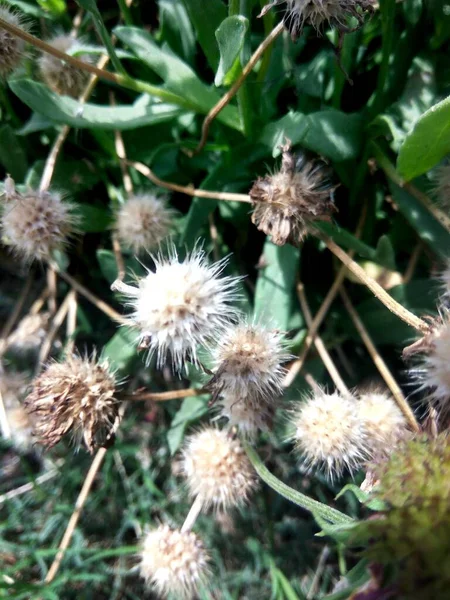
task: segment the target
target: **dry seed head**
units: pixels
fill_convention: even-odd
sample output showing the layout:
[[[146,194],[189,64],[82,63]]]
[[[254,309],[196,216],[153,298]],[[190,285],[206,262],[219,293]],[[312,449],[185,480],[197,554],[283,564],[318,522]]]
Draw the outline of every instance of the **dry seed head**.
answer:
[[[20,64],[25,54],[25,42],[21,39],[11,33],[0,27],[0,80],[8,77]],[[0,6],[0,18],[9,23],[17,27],[24,29],[22,21],[17,12],[12,12],[8,7]]]
[[[256,203],[252,216],[252,222],[278,245],[284,245],[287,241],[295,245],[302,241],[307,234],[311,225],[315,221],[329,221],[332,213],[336,210],[332,197],[333,189],[328,180],[327,169],[316,161],[307,161],[303,155],[296,156],[290,152],[290,147],[287,143],[283,148],[281,169],[272,175],[258,178],[249,192],[251,199]]]
[[[14,252],[26,261],[50,259],[53,251],[60,249],[67,243],[67,239],[74,231],[77,220],[72,211],[73,207],[70,203],[64,202],[58,193],[45,191],[29,190],[23,195],[16,192],[7,196],[7,201],[3,208],[1,222],[2,233]]]
[[[208,386],[216,396],[224,394],[245,399],[248,405],[266,403],[282,393],[281,386],[285,371],[281,365],[291,357],[286,351],[283,336],[279,331],[267,328],[259,323],[249,323],[244,321],[236,324],[230,324],[218,340],[213,352],[213,369],[214,375]]]
[[[81,95],[88,81],[88,74],[63,60],[44,52],[39,60],[40,71],[44,81],[52,90],[61,95],[65,95],[77,98]],[[79,42],[69,35],[58,35],[47,42],[56,49],[68,54],[73,54],[79,45]],[[82,55],[77,57],[81,62],[90,63],[88,55]]]
[[[407,422],[402,412],[393,398],[386,393],[377,391],[369,391],[359,395],[358,408],[359,416],[364,425],[367,443],[370,453],[375,459],[383,457],[391,453],[399,441],[407,436]]]
[[[23,405],[22,401],[26,391],[27,383],[21,374],[0,372],[0,390],[5,412],[7,424],[11,440],[16,448],[25,451],[30,450],[33,442],[32,437],[32,423]],[[0,420],[0,425],[3,437],[8,437],[8,432],[3,429],[3,420]]]
[[[209,575],[208,563],[210,559],[201,541],[196,534],[191,531],[183,532],[179,530],[170,529],[167,525],[162,525],[147,534],[144,540],[141,555],[140,571],[142,576],[151,587],[162,597],[173,596],[174,598],[186,600],[194,598],[201,587],[205,585]]]
[[[339,476],[345,469],[355,472],[369,455],[363,423],[359,416],[357,400],[349,395],[344,397],[337,393],[329,394],[319,390],[297,408],[293,413],[291,423],[295,429],[293,436],[296,448],[308,468],[323,468],[330,477]]]
[[[149,349],[149,357],[156,352],[158,368],[162,366],[166,355],[170,354],[173,366],[176,370],[182,371],[185,359],[197,363],[197,345],[204,345],[217,338],[232,318],[236,318],[237,310],[228,304],[237,298],[236,288],[239,277],[220,276],[228,261],[224,260],[209,265],[205,253],[197,247],[180,263],[175,247],[171,245],[167,259],[161,253],[154,257],[155,271],[148,271],[147,276],[141,279],[138,287],[121,286],[120,291],[130,298],[129,303],[135,311],[131,316],[131,324],[140,329],[140,347]]]
[[[117,214],[116,223],[117,232],[120,240],[125,247],[130,248],[137,254],[145,250],[150,251],[158,247],[162,240],[170,234],[172,228],[175,215],[175,211],[167,207],[165,199],[149,193],[134,195],[127,200],[120,208]]]
[[[443,297],[443,302],[447,304],[450,299],[450,259],[448,259],[445,267],[442,271],[439,276],[439,281],[441,285],[441,289]]]
[[[240,505],[245,502],[249,494],[256,487],[256,481],[252,467],[239,440],[231,437],[226,431],[209,427],[194,434],[187,438],[183,454],[183,468],[190,494],[193,498],[200,497],[205,506],[211,506],[223,510]]]
[[[116,382],[114,376],[109,370],[106,362],[98,363],[95,358],[89,359],[74,355],[68,357],[62,362],[53,362],[34,380],[32,389],[25,402],[28,412],[34,416],[35,422],[34,428],[40,442],[49,448],[58,443],[70,431],[77,441],[83,441],[91,453],[97,448],[109,442],[118,424],[119,404],[116,398]]]
[[[271,427],[276,406],[275,401],[270,404],[266,403],[249,402],[247,397],[222,392],[217,404],[219,417],[225,417],[228,421],[228,425],[230,429],[234,427],[238,428],[241,434],[247,437],[251,438],[260,430],[264,431],[270,429]]]

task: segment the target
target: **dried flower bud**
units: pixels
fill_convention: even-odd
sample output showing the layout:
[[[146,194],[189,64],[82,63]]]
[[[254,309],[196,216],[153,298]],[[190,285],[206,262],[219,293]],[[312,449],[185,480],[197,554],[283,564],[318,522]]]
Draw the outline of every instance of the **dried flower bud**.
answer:
[[[8,77],[20,64],[25,54],[25,42],[0,26],[0,79]],[[0,6],[0,18],[9,23],[17,27],[24,29],[23,23],[17,12],[12,12],[8,7]]]
[[[27,451],[31,449],[32,443],[32,424],[29,416],[23,406],[22,401],[26,391],[27,383],[22,375],[0,372],[0,391],[5,411],[6,421],[0,420],[0,426],[3,438],[10,438],[15,447],[22,451]],[[8,430],[3,429],[8,426]]]
[[[201,541],[196,534],[190,531],[184,532],[172,529],[165,525],[149,532],[144,539],[140,568],[141,574],[148,584],[152,586],[158,595],[165,597],[171,595],[182,600],[186,600],[194,598],[207,581],[209,574],[208,564],[210,559]]]
[[[324,468],[330,478],[341,475],[345,468],[351,472],[357,470],[369,455],[363,421],[359,417],[357,400],[349,395],[344,397],[337,393],[327,394],[323,391],[319,390],[296,409],[293,414],[292,423],[295,429],[293,436],[296,448],[308,468]]]
[[[44,81],[52,90],[61,95],[65,95],[77,98],[81,95],[88,81],[89,75],[85,72],[61,59],[47,53],[43,53],[39,61],[40,72]],[[59,35],[47,42],[56,49],[67,54],[73,54],[79,46],[79,41],[68,35]],[[81,62],[89,63],[90,59],[86,54],[77,57]]]
[[[186,359],[197,362],[197,345],[204,345],[217,338],[231,319],[236,317],[237,310],[228,304],[237,298],[236,287],[239,277],[219,277],[228,262],[224,259],[209,266],[203,250],[197,248],[180,263],[175,247],[171,245],[168,258],[164,258],[161,254],[153,258],[155,265],[155,272],[148,270],[148,275],[139,281],[139,287],[120,284],[115,288],[130,298],[130,303],[134,310],[130,320],[131,324],[140,329],[140,347],[149,349],[148,361],[154,352],[157,352],[157,366],[161,367],[167,354],[171,356],[173,367],[180,372]]]
[[[226,431],[208,427],[187,438],[183,454],[183,471],[186,477],[190,495],[195,498],[200,497],[205,507],[212,505],[216,508],[223,510],[242,504],[256,485],[256,481],[253,469],[238,439],[232,438]]]
[[[162,240],[170,234],[173,224],[175,211],[167,207],[166,202],[161,198],[149,193],[132,196],[122,205],[117,214],[116,223],[116,227],[119,238],[123,245],[137,253],[144,251],[149,251],[159,246]]]
[[[52,192],[29,190],[23,196],[16,192],[8,196],[6,204],[3,208],[1,223],[2,233],[15,253],[28,261],[35,259],[44,260],[51,258],[53,251],[60,249],[67,243],[67,238],[73,233],[77,220],[72,211],[72,205],[67,202],[63,202],[59,194]]]
[[[32,390],[25,402],[28,411],[35,416],[35,433],[47,448],[56,445],[70,430],[78,443],[82,439],[91,453],[97,448],[109,442],[118,424],[119,403],[115,397],[116,385],[114,375],[109,371],[107,362],[99,363],[94,358],[90,360],[74,355],[66,358],[64,362],[53,362],[34,380]]]
[[[278,245],[283,245],[287,242],[295,245],[302,241],[307,234],[312,222],[317,221],[329,221],[331,213],[336,210],[332,197],[333,188],[327,180],[327,169],[316,161],[307,161],[303,155],[296,156],[291,153],[289,143],[283,147],[282,162],[280,171],[262,178],[258,178],[249,192],[251,199],[256,203],[252,216],[252,222]]]
[[[384,457],[393,452],[397,443],[407,435],[407,423],[405,418],[394,399],[384,392],[371,391],[359,395],[358,408],[359,416],[364,425],[367,446],[371,454],[375,459]]]
[[[253,437],[259,431],[264,431],[271,428],[276,407],[274,398],[272,403],[266,403],[249,402],[247,397],[228,393],[223,391],[218,402],[217,407],[220,417],[225,417],[228,421],[229,428],[237,427],[242,435],[249,437]]]

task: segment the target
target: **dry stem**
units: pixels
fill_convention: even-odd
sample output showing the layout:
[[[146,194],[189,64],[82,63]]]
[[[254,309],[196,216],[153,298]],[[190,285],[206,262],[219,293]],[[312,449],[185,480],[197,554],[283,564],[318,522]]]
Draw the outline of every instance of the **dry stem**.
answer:
[[[16,323],[19,317],[24,304],[29,292],[34,276],[34,272],[30,271],[23,285],[22,289],[18,298],[14,306],[14,309],[8,319],[4,325],[0,334],[0,356],[6,345],[6,341],[8,337]]]
[[[399,407],[413,430],[419,433],[420,427],[413,413],[400,388],[385,362],[378,352],[364,324],[358,314],[344,288],[341,288],[340,293],[345,306],[352,320],[354,325],[361,337],[374,363],[390,390]]]
[[[46,360],[51,350],[52,344],[58,330],[61,326],[69,310],[70,305],[75,295],[75,292],[72,288],[69,292],[53,318],[51,325],[43,342],[40,349],[36,368],[38,373],[41,367],[41,366]]]
[[[45,583],[50,583],[55,577],[58,571],[66,550],[69,545],[75,528],[77,524],[83,508],[88,496],[97,473],[100,468],[106,454],[106,448],[102,447],[97,452],[90,467],[75,505],[74,509],[59,547],[58,552],[45,578]]]
[[[129,394],[122,397],[122,400],[127,401],[153,401],[157,402],[162,401],[166,401],[174,399],[182,399],[186,397],[198,396],[205,393],[203,389],[187,388],[188,389],[173,390],[162,392],[137,392],[133,394]]]

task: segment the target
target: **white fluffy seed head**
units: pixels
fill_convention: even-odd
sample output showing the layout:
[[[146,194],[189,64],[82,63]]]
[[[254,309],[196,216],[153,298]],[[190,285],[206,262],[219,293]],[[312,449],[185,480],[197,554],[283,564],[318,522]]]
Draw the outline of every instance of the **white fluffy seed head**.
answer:
[[[357,400],[352,396],[342,396],[336,392],[328,394],[320,389],[294,410],[290,424],[294,429],[293,436],[296,450],[300,453],[305,466],[312,469],[323,468],[329,477],[339,476],[346,469],[352,472],[357,470],[369,455],[363,422],[359,416]]]
[[[450,299],[450,260],[447,260],[446,264],[444,268],[439,275],[439,281],[444,302],[448,302]]]
[[[87,73],[70,64],[65,61],[47,53],[43,53],[39,61],[40,72],[44,81],[52,90],[61,95],[65,95],[78,98],[82,93],[87,83],[89,77]],[[67,54],[73,54],[79,45],[78,41],[70,35],[58,35],[47,42],[56,49]],[[76,57],[83,62],[90,63],[88,55],[81,55]]]
[[[271,428],[276,406],[275,405],[275,400],[271,403],[261,403],[249,402],[247,397],[240,397],[239,395],[229,394],[223,391],[217,403],[218,415],[227,419],[229,428],[235,427],[239,429],[240,433],[249,438],[254,437],[258,431],[265,431]]]
[[[238,298],[236,288],[239,278],[227,276],[220,277],[227,263],[226,259],[209,265],[204,251],[197,248],[180,263],[175,246],[171,246],[167,259],[160,254],[153,258],[155,265],[155,271],[148,271],[148,275],[140,280],[138,287],[122,286],[120,291],[130,299],[129,303],[134,310],[130,320],[131,324],[140,329],[140,347],[149,349],[149,357],[156,352],[158,368],[162,366],[166,356],[170,355],[174,369],[181,372],[185,359],[197,363],[197,345],[209,345],[213,339],[217,339],[230,320],[236,317],[238,311],[229,303]]]
[[[143,251],[151,251],[158,247],[163,239],[167,237],[171,232],[175,215],[175,211],[169,208],[164,199],[153,194],[146,193],[132,196],[119,208],[116,219],[116,227],[119,238],[124,246],[131,249],[137,254]]]
[[[193,498],[200,497],[206,507],[211,505],[220,510],[224,510],[243,504],[256,485],[256,481],[253,469],[239,440],[233,438],[224,430],[209,427],[188,437],[183,452],[183,470],[190,494]]]
[[[386,393],[378,391],[369,391],[359,395],[358,406],[359,416],[364,425],[366,438],[366,443],[371,455],[374,459],[378,459],[390,454],[400,440],[404,438],[407,434],[407,423],[405,418],[394,399]]]
[[[20,64],[25,54],[25,42],[21,39],[11,33],[0,27],[0,79],[8,77]],[[0,18],[9,23],[17,27],[24,29],[23,23],[17,12],[13,12],[8,7],[0,6]]]
[[[7,201],[2,210],[1,227],[2,233],[6,241],[15,253],[26,261],[50,259],[53,252],[62,248],[67,242],[68,237],[73,234],[77,221],[73,213],[73,208],[71,204],[63,201],[60,194],[53,192],[30,190],[23,195],[15,192],[7,197]]]
[[[210,559],[201,541],[196,534],[190,531],[186,532],[172,529],[165,525],[159,527],[149,532],[144,539],[141,554],[140,572],[142,576],[151,587],[162,597],[172,596],[181,600],[186,600],[194,598],[207,581],[209,574],[208,564]]]

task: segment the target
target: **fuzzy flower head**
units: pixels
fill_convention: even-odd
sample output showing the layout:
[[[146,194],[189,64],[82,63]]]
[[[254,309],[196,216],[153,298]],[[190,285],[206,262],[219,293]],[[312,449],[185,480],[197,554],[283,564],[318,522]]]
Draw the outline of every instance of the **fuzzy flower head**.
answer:
[[[359,416],[357,400],[351,396],[342,396],[336,392],[328,394],[319,389],[293,412],[291,423],[294,428],[293,439],[297,450],[308,468],[323,468],[330,477],[339,476],[346,469],[351,472],[357,470],[368,455],[364,426]]]
[[[184,600],[193,599],[197,594],[200,588],[204,586],[208,578],[209,572],[208,564],[210,559],[201,541],[196,534],[190,531],[184,532],[162,525],[147,534],[144,540],[141,555],[140,571],[142,576],[160,597],[172,596]]]
[[[32,424],[29,416],[23,406],[22,402],[27,386],[27,382],[21,374],[15,373],[4,373],[3,370],[0,374],[0,391],[2,398],[6,419],[2,419],[0,423],[0,430],[4,438],[10,438],[16,448],[23,451],[31,450],[32,444]]]
[[[67,243],[67,239],[74,231],[77,220],[72,211],[72,205],[67,202],[63,202],[61,197],[58,193],[45,191],[29,190],[23,196],[15,191],[6,195],[6,202],[2,209],[1,226],[2,234],[15,253],[26,261],[50,259],[53,252],[60,249]]]
[[[309,228],[314,221],[329,221],[332,213],[336,210],[332,197],[333,189],[328,180],[326,167],[315,161],[307,161],[303,155],[296,156],[290,152],[290,145],[286,144],[282,149],[282,161],[280,170],[272,175],[258,178],[249,192],[251,199],[256,203],[252,216],[252,222],[278,245],[283,245],[287,242],[297,245],[307,235]]]
[[[256,481],[252,467],[239,440],[232,437],[224,430],[208,427],[191,436],[187,439],[183,453],[183,468],[190,494],[193,498],[200,497],[206,507],[212,505],[216,508],[223,510],[242,504],[256,485]]]
[[[146,193],[132,196],[122,205],[117,214],[116,221],[116,227],[119,238],[124,246],[131,249],[137,254],[146,251],[150,251],[158,247],[162,240],[168,236],[172,230],[175,211],[169,208],[163,199],[153,194]]]
[[[227,263],[226,259],[209,265],[204,251],[196,247],[181,263],[173,245],[166,259],[161,253],[154,257],[155,268],[139,281],[138,287],[120,285],[116,288],[130,299],[129,303],[134,309],[131,319],[131,324],[140,329],[140,348],[149,348],[149,357],[156,352],[158,368],[162,366],[166,356],[170,355],[175,369],[181,372],[185,359],[197,363],[197,345],[207,345],[212,340],[217,338],[229,322],[230,318],[235,318],[237,310],[228,304],[237,298],[236,287],[239,278],[230,276],[220,277]]]
[[[25,54],[25,42],[21,39],[11,33],[0,27],[0,80],[8,77],[20,64]],[[0,6],[0,18],[14,26],[24,28],[19,16],[16,12],[12,12],[8,7]]]
[[[217,403],[218,416],[226,418],[230,429],[234,427],[238,428],[241,434],[249,438],[253,438],[258,431],[265,431],[270,429],[272,424],[276,406],[275,402],[267,403],[248,402],[248,397],[228,393],[223,390]]]
[[[435,174],[435,187],[434,191],[438,201],[441,206],[448,209],[450,206],[450,161],[449,161],[437,168]]]
[[[39,61],[40,72],[44,81],[52,90],[61,95],[65,95],[78,98],[83,92],[88,80],[88,74],[63,60],[47,53],[43,53]],[[47,42],[56,49],[67,54],[73,54],[79,46],[79,42],[69,35],[59,35]],[[80,61],[88,63],[90,58],[86,55],[82,55],[77,57]]]
[[[386,393],[374,390],[360,394],[358,402],[358,408],[359,416],[364,425],[366,438],[367,447],[370,448],[370,454],[376,458],[385,456],[392,452],[397,443],[407,435],[407,425],[406,420],[402,412],[393,398]]]
[[[446,264],[444,268],[441,272],[439,276],[439,281],[443,298],[442,300],[445,305],[450,301],[450,259],[447,259]]]
[[[115,376],[109,371],[107,362],[99,363],[93,358],[89,360],[76,355],[66,357],[64,362],[53,362],[34,380],[32,389],[25,402],[28,412],[35,416],[35,432],[42,444],[49,448],[58,443],[70,431],[78,442],[82,440],[91,454],[97,448],[109,442],[118,423],[119,403],[115,397],[116,391]]]

